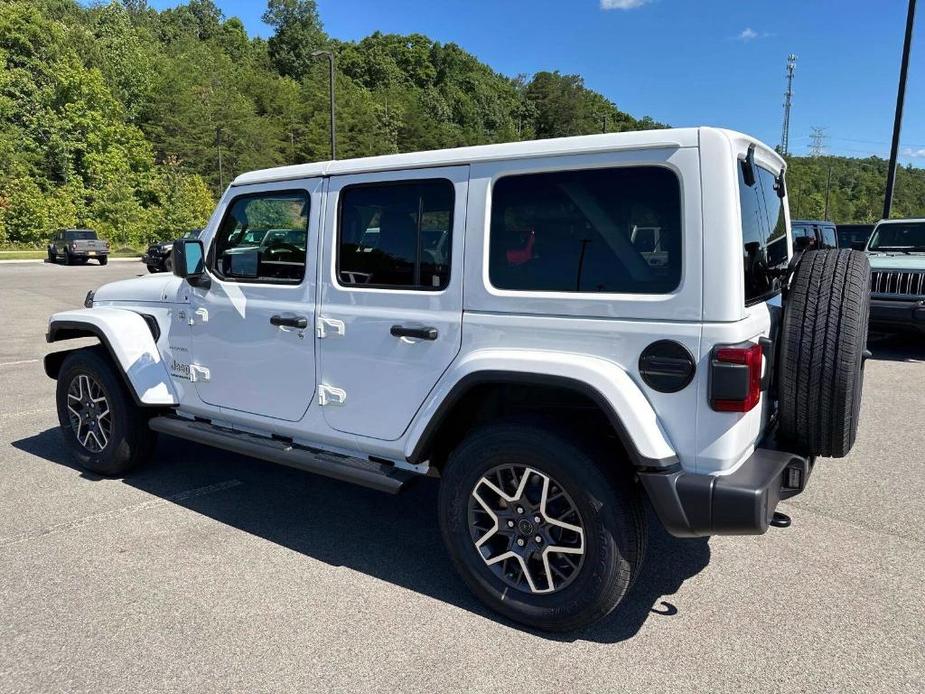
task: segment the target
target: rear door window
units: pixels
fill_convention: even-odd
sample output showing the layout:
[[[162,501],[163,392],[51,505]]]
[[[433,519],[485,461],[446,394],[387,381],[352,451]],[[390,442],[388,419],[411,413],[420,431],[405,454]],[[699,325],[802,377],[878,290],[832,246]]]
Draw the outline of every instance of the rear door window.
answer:
[[[835,228],[831,226],[821,226],[820,228],[822,239],[822,244],[823,248],[837,248],[838,242]]]
[[[755,183],[751,186],[746,185],[744,173],[746,163],[740,160],[738,172],[743,238],[744,282],[746,304],[750,305],[767,299],[780,292],[780,281],[789,261],[787,249],[787,230],[782,198],[778,198],[776,175],[757,165]]]
[[[665,168],[649,166],[585,170],[506,176],[496,182],[492,192],[489,261],[490,284],[499,289],[527,291],[620,293],[669,293],[679,286],[681,275],[681,220],[680,187],[676,174]]]

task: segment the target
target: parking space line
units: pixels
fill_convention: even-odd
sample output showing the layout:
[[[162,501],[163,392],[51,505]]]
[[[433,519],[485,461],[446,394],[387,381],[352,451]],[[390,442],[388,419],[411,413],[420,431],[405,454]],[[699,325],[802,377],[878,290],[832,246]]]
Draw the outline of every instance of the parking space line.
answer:
[[[31,363],[35,363],[40,361],[40,359],[30,359],[26,360],[22,360],[3,363],[0,363],[0,367],[18,365]]]
[[[242,484],[241,480],[234,479],[181,492],[171,496],[146,501],[112,510],[79,518],[71,521],[50,526],[46,528],[7,538],[0,539],[0,549],[80,528],[93,523],[100,523],[113,519],[145,511],[162,506],[179,503],[195,498],[212,494],[236,487]]]

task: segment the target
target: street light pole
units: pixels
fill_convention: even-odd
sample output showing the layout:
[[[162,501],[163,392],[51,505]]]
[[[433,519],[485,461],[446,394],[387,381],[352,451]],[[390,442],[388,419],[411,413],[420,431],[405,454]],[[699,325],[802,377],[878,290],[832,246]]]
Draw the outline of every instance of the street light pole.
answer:
[[[315,51],[311,53],[312,57],[319,57],[324,56],[328,59],[329,65],[330,114],[330,136],[331,160],[336,160],[336,140],[335,117],[335,58],[332,51]]]
[[[883,213],[883,219],[888,219],[891,211],[894,189],[901,127],[909,59],[913,29],[916,0],[909,0],[906,26],[896,107],[889,165],[887,176]]]

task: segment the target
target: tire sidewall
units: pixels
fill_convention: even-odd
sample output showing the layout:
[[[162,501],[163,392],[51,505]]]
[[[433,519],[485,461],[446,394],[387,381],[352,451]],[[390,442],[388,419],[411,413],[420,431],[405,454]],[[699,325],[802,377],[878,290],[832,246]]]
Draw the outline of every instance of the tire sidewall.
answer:
[[[452,558],[470,589],[492,608],[513,619],[541,629],[566,630],[585,625],[607,614],[625,594],[632,574],[629,557],[633,552],[632,511],[627,504],[621,509],[618,495],[588,455],[559,438],[534,427],[492,427],[497,435],[484,431],[467,440],[452,456],[442,481],[440,496],[440,526]],[[578,576],[562,590],[551,594],[531,594],[512,588],[494,574],[474,545],[468,526],[468,501],[477,481],[489,470],[505,463],[528,465],[548,475],[566,490],[581,515],[584,532],[585,552]]]
[[[131,437],[132,423],[129,419],[132,413],[129,408],[135,406],[130,401],[112,368],[95,349],[76,350],[65,359],[58,376],[56,402],[59,422],[62,434],[81,466],[98,474],[109,476],[119,475],[125,471],[132,458],[132,444]],[[72,382],[79,374],[86,374],[100,385],[107,400],[111,413],[112,430],[107,445],[99,452],[91,452],[80,444],[71,426],[67,405],[67,393]]]

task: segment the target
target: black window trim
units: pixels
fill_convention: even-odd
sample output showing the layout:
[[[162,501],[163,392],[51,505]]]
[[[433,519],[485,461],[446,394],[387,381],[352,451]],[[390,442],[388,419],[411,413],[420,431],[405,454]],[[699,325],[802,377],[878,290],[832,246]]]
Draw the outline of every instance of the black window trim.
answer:
[[[632,297],[632,301],[640,297],[667,297],[679,294],[685,285],[686,279],[687,265],[684,260],[686,235],[684,182],[679,170],[670,164],[655,162],[616,163],[609,161],[583,166],[506,172],[494,178],[491,182],[486,210],[487,216],[487,230],[485,235],[484,262],[485,281],[492,291],[511,295],[540,294],[544,297],[557,298],[561,296],[571,299],[576,297],[614,301],[614,297]],[[491,222],[494,206],[495,186],[499,181],[510,178],[546,174],[641,168],[665,169],[673,175],[677,185],[679,209],[680,235],[680,271],[677,284],[668,292],[586,292],[563,290],[512,289],[498,287],[491,281],[490,248],[492,233]]]
[[[431,294],[439,294],[448,290],[453,277],[453,246],[455,217],[456,185],[451,179],[440,176],[422,178],[402,178],[347,184],[338,190],[337,227],[334,242],[334,282],[338,289],[349,290],[364,290],[368,289],[398,291],[425,292]],[[420,284],[410,285],[378,284],[343,284],[340,279],[341,245],[343,226],[343,205],[346,192],[355,189],[394,186],[424,183],[444,183],[448,185],[451,195],[449,210],[449,260],[445,286],[437,288]],[[415,278],[420,279],[421,248],[420,243],[420,214],[418,215],[418,239],[416,251]]]
[[[778,286],[777,288],[763,294],[745,300],[745,307],[748,308],[767,302],[783,293],[782,287]],[[762,169],[777,181],[780,175],[775,173],[766,166],[758,163],[755,166],[756,169]],[[789,257],[792,258],[793,250],[793,230],[785,226],[785,238],[789,236],[791,253]],[[760,185],[760,179],[756,170],[755,182],[748,188],[755,188]],[[744,166],[746,162],[745,156],[738,158],[739,166]],[[763,193],[761,199],[763,204],[765,204],[765,199]],[[740,208],[740,224],[741,226],[742,213]],[[765,217],[767,217],[767,208],[765,208]],[[780,203],[782,207],[782,198],[779,198]],[[767,238],[770,239],[770,227],[769,234]],[[767,223],[770,225],[770,218]],[[800,225],[802,228],[806,225]],[[815,231],[811,232],[815,235]]]
[[[238,194],[229,200],[213,235],[206,253],[206,270],[221,282],[257,285],[268,285],[300,287],[304,284],[309,274],[309,255],[310,241],[309,234],[311,223],[312,201],[311,193],[303,188],[289,188],[285,189],[271,189]],[[218,238],[225,220],[236,203],[241,199],[267,197],[287,194],[295,194],[303,196],[309,205],[306,216],[306,238],[305,261],[302,278],[297,281],[275,278],[259,278],[255,279],[226,277],[218,271],[215,256]]]

